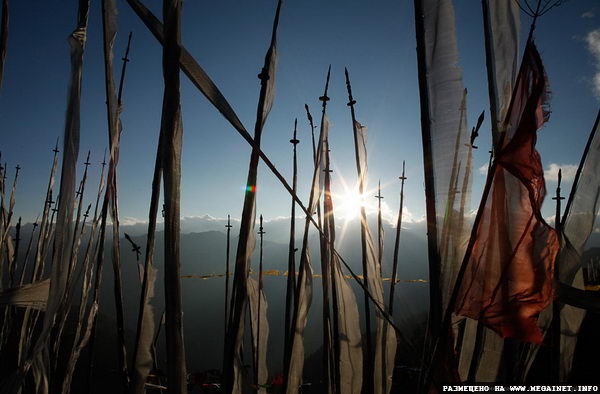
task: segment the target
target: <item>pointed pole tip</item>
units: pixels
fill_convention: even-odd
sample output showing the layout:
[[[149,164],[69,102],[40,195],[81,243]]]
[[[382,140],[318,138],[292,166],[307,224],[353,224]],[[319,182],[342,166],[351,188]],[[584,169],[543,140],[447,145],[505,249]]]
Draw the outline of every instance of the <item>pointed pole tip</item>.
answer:
[[[559,168],[558,173],[558,187],[560,187],[562,179],[562,170],[563,169]]]

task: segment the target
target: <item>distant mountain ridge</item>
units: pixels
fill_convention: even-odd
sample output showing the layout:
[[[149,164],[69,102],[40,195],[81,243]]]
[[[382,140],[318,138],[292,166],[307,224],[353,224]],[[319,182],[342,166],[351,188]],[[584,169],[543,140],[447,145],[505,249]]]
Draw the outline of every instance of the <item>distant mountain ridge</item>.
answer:
[[[190,371],[198,371],[220,367],[222,354],[224,317],[224,288],[225,278],[221,276],[205,279],[184,276],[214,274],[221,275],[225,273],[226,250],[226,233],[219,230],[181,234],[181,261],[186,349]],[[269,323],[271,327],[271,336],[269,342],[269,357],[272,369],[277,370],[282,359],[283,327],[285,283],[285,276],[266,276],[264,280],[265,292],[268,302]],[[399,274],[400,279],[427,279],[425,238],[403,229]],[[137,317],[138,300],[140,288],[135,257],[127,241],[121,240],[121,250],[125,310],[127,326],[133,331]],[[415,316],[424,316],[427,306],[427,285],[422,283],[404,283],[399,285],[397,290],[398,320],[400,325],[414,324]],[[306,345],[308,354],[317,351],[321,343],[321,288],[320,279],[314,279],[313,304],[307,327]],[[271,228],[265,227],[266,234],[263,243],[263,265],[265,270],[287,271],[288,244],[270,241]],[[357,221],[347,229],[346,238],[338,251],[357,274],[361,274],[359,228]],[[162,232],[156,232],[155,265],[158,269],[155,297],[153,301],[158,319],[164,307],[162,266],[163,254],[163,241]],[[106,269],[102,299],[106,315],[113,315],[112,282],[112,269]],[[390,273],[395,231],[387,230],[386,238],[384,277]],[[312,233],[310,239],[313,273],[320,273],[319,251],[317,233]],[[238,233],[232,230],[230,252],[230,272],[233,276]],[[252,264],[253,276],[258,277],[258,237]],[[133,241],[145,250],[146,236],[132,236]],[[360,305],[362,298],[358,294],[360,286],[353,284]],[[296,241],[296,248],[301,249],[300,239]],[[296,257],[297,264],[300,258],[298,250]],[[140,261],[144,258],[143,252]]]
[[[213,229],[208,231],[184,232],[181,236],[181,262],[185,342],[189,372],[221,368],[225,301],[224,297],[226,250],[226,221],[208,220]],[[124,311],[128,352],[132,352],[137,320],[140,293],[139,264],[143,266],[147,238],[145,234],[136,234],[128,224],[121,227],[121,263]],[[105,260],[100,298],[99,330],[100,358],[95,362],[99,371],[113,371],[116,364],[116,335],[112,264],[110,256],[111,242],[110,231],[107,227]],[[281,371],[284,315],[285,276],[265,276],[264,289],[268,302],[268,312],[271,335],[268,346],[270,370],[274,373]],[[425,226],[410,223],[413,228],[403,228],[401,238],[399,276],[400,280],[415,279],[427,279]],[[426,316],[428,291],[426,283],[400,283],[397,288],[395,316],[398,325],[410,331]],[[265,270],[279,270],[282,274],[287,270],[288,256],[289,218],[266,222],[263,244],[263,264]],[[347,263],[357,274],[361,274],[359,221],[355,220],[345,224],[339,220],[336,247]],[[321,313],[321,282],[316,276],[313,283],[313,302],[307,325],[305,343],[307,356],[318,352],[322,342]],[[164,308],[163,258],[164,250],[163,231],[157,231],[153,262],[158,270],[155,295],[153,302],[157,327]],[[395,235],[395,228],[385,225],[385,243],[384,276],[390,276]],[[313,272],[320,274],[318,233],[312,228],[309,239]],[[238,223],[232,222],[230,249],[230,271],[233,276],[239,230]],[[21,254],[31,238],[32,224],[24,224],[21,229]],[[130,244],[123,236],[128,233],[141,250],[138,262]],[[258,236],[252,263],[253,277],[258,275],[258,244]],[[296,247],[300,251],[303,221],[298,220]],[[361,313],[363,309],[359,286],[350,279],[357,296]],[[200,275],[216,274],[211,279],[201,279]],[[159,365],[165,359],[161,349],[159,353]],[[296,264],[300,259],[300,252],[296,251]],[[389,281],[383,287],[389,290]],[[142,229],[138,223],[134,229]]]

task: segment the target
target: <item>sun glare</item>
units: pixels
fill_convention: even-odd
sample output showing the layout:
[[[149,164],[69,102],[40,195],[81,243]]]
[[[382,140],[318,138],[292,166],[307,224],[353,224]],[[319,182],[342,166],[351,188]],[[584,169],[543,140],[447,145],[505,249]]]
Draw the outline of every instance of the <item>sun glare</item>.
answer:
[[[365,201],[364,196],[360,194],[357,190],[351,189],[347,190],[342,194],[333,195],[334,213],[336,217],[344,218],[346,220],[352,220],[360,218],[360,208],[364,205]]]

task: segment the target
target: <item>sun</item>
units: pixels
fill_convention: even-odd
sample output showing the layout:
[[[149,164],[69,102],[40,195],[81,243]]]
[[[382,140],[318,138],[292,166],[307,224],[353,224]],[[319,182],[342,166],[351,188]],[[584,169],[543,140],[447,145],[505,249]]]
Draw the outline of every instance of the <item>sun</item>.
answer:
[[[359,218],[361,213],[361,207],[364,207],[365,203],[365,197],[359,193],[359,191],[355,189],[346,189],[343,193],[337,194],[332,194],[332,198],[334,206],[334,213],[335,217],[342,218],[349,221]]]

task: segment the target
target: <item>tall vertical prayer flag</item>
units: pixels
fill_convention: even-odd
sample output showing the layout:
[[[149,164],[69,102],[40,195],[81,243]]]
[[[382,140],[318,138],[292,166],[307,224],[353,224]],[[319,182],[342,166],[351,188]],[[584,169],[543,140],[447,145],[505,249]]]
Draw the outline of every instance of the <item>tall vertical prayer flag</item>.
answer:
[[[255,244],[254,227],[256,204],[256,190],[259,156],[258,150],[253,149],[251,153],[247,179],[247,185],[241,219],[232,290],[230,313],[226,336],[224,362],[225,391],[229,392],[242,393],[242,374],[244,367],[242,351],[244,337],[245,311],[248,299],[248,284],[250,268],[250,260]],[[278,3],[274,20],[270,45],[265,56],[264,65],[260,74],[261,86],[253,139],[257,147],[260,147],[263,127],[274,99],[274,88],[276,65],[276,35],[281,6],[281,0]]]
[[[306,217],[305,224],[294,305],[295,309],[292,321],[291,346],[287,369],[286,394],[298,394],[302,378],[304,362],[304,330],[306,326],[308,312],[312,301],[312,268],[308,243],[308,231],[310,224],[310,217]],[[315,212],[323,189],[322,183],[323,162],[325,143],[328,137],[329,122],[325,113],[325,105],[324,105],[318,146],[316,156],[308,207],[310,212]],[[324,97],[326,97],[329,78],[328,74]]]
[[[547,118],[546,104],[547,82],[540,56],[531,40],[526,48],[510,107],[504,124],[506,132],[489,175],[492,182],[475,229],[472,248],[467,254],[468,261],[460,286],[455,310],[457,314],[477,319],[504,337],[512,337],[529,342],[541,342],[542,336],[537,324],[537,318],[541,310],[550,303],[552,298],[553,264],[559,247],[557,235],[547,224],[541,216],[540,209],[546,192],[541,159],[535,148],[538,130]]]

